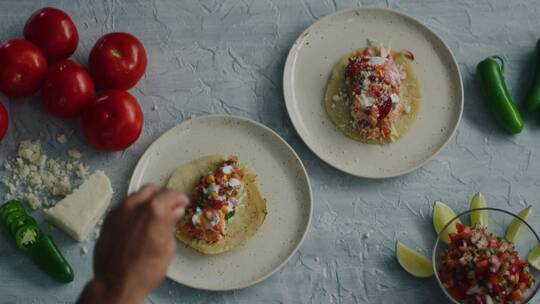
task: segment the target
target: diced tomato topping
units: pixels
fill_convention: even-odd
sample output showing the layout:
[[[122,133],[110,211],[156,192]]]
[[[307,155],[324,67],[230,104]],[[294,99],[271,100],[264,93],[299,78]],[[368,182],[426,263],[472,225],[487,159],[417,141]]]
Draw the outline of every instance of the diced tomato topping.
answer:
[[[235,205],[229,205],[230,199],[236,198],[239,189],[241,185],[233,187],[229,186],[229,181],[234,178],[242,182],[244,172],[238,163],[236,157],[230,157],[221,163],[211,174],[202,177],[193,191],[191,203],[182,222],[178,228],[180,233],[187,235],[193,238],[204,240],[210,242],[217,242],[224,236],[226,222],[225,217],[225,213],[229,212],[232,207],[234,212]]]
[[[392,126],[405,112],[402,105],[399,107],[394,107],[394,101],[397,105],[402,101],[396,98],[393,102],[391,95],[399,95],[400,91],[400,85],[402,78],[396,79],[395,75],[405,75],[394,61],[394,58],[389,54],[381,61],[382,48],[372,47],[367,47],[361,53],[357,53],[348,59],[348,63],[344,70],[346,88],[344,90],[348,98],[345,102],[351,102],[350,111],[354,125],[362,137],[368,139],[375,138],[381,138],[385,139],[390,137]],[[389,125],[378,123],[383,121],[388,121]],[[362,113],[367,113],[367,119]],[[378,112],[372,110],[377,108]]]
[[[487,260],[482,260],[478,262],[477,261],[476,266],[477,268],[481,269],[489,267],[489,261]]]
[[[371,95],[375,97],[376,98],[380,98],[381,96],[381,89],[380,85],[376,84],[372,84],[370,88],[371,92]]]
[[[462,300],[465,296],[467,290],[466,289],[464,286],[458,286],[451,288],[449,291],[452,296],[453,297],[458,300]]]
[[[522,300],[523,299],[523,295],[522,291],[518,289],[519,290],[514,290],[511,295],[512,299],[516,301]]]
[[[391,110],[393,105],[391,99],[389,98],[383,102],[379,107],[379,118],[378,116],[379,121],[383,120],[389,114]]]
[[[391,129],[389,124],[387,123],[382,123],[380,127],[382,134],[383,138],[389,138],[391,134]]]

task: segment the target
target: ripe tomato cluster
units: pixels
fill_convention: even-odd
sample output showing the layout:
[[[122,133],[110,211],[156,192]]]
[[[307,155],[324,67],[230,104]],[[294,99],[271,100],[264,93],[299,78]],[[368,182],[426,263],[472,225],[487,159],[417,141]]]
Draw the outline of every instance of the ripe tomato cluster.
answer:
[[[12,99],[17,99],[30,96],[40,90],[40,99],[45,109],[52,115],[63,118],[81,117],[84,135],[92,146],[100,150],[122,150],[134,143],[141,134],[143,122],[143,112],[137,100],[127,90],[135,86],[143,75],[147,65],[147,55],[141,42],[131,34],[119,32],[104,35],[94,45],[88,58],[89,72],[82,66],[69,58],[76,50],[79,40],[77,28],[70,16],[60,9],[47,7],[36,11],[27,21],[24,28],[24,39],[13,39],[0,43],[0,92]],[[0,103],[0,141],[4,136],[8,127],[8,114],[4,106]],[[96,95],[94,83],[105,91]]]

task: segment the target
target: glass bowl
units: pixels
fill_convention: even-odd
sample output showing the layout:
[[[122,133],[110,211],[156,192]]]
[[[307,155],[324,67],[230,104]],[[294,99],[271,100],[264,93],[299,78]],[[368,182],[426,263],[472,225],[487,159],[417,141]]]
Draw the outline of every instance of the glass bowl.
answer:
[[[504,238],[507,229],[511,222],[516,219],[524,224],[521,229],[515,245],[515,249],[523,261],[527,261],[527,257],[529,253],[536,245],[540,244],[540,239],[538,235],[528,223],[513,213],[497,208],[481,208],[474,209],[461,213],[454,218],[446,225],[438,236],[435,243],[433,251],[432,260],[436,278],[439,285],[445,294],[453,303],[459,304],[463,303],[453,297],[443,285],[439,276],[439,269],[441,253],[447,250],[448,245],[441,239],[443,235],[449,233],[451,225],[455,226],[455,222],[458,218],[465,225],[470,226],[471,221],[470,216],[472,212],[486,210],[489,215],[488,230],[496,236]],[[540,286],[540,272],[529,265],[530,274],[534,279],[532,287],[526,290],[522,301],[513,303],[528,303],[537,293]]]

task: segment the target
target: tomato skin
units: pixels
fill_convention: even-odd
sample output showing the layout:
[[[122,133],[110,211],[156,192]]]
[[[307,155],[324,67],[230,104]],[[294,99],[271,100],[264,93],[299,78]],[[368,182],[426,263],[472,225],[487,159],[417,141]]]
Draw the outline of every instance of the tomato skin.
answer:
[[[0,140],[2,140],[7,132],[9,123],[8,113],[6,109],[2,103],[0,103]]]
[[[84,134],[90,144],[98,150],[113,151],[125,149],[135,142],[141,134],[143,123],[143,112],[138,102],[132,95],[125,91],[119,90],[110,90],[97,95],[86,108],[82,116],[82,124]]]
[[[116,89],[127,90],[132,87],[135,86],[144,73],[147,65],[147,56],[144,48],[141,42],[134,36],[128,33],[117,32],[104,35],[98,40],[92,49],[89,56],[89,67],[91,75],[98,85],[111,89]]]
[[[79,37],[77,29],[74,23],[68,14],[58,8],[45,7],[35,12],[27,21],[24,28],[24,37],[38,46],[50,61],[56,61],[67,58],[75,52],[79,41]]]
[[[69,118],[78,116],[82,113],[84,106],[90,102],[95,92],[94,85],[89,75],[82,66],[71,60],[63,60],[50,67],[47,73],[41,92],[41,100],[47,111],[56,116],[64,118]]]
[[[29,96],[33,94],[39,89],[41,85],[47,70],[47,63],[45,57],[39,48],[29,41],[22,39],[11,39],[0,44],[0,91],[7,96],[15,99]]]

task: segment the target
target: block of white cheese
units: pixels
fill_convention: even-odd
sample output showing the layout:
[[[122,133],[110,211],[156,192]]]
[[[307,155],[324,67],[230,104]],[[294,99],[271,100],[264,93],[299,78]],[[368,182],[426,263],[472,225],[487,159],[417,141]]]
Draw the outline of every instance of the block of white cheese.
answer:
[[[96,171],[77,189],[60,201],[52,208],[44,210],[45,218],[50,222],[63,230],[78,241],[82,241],[86,239],[104,213],[109,207],[113,193],[110,181],[103,171]]]

